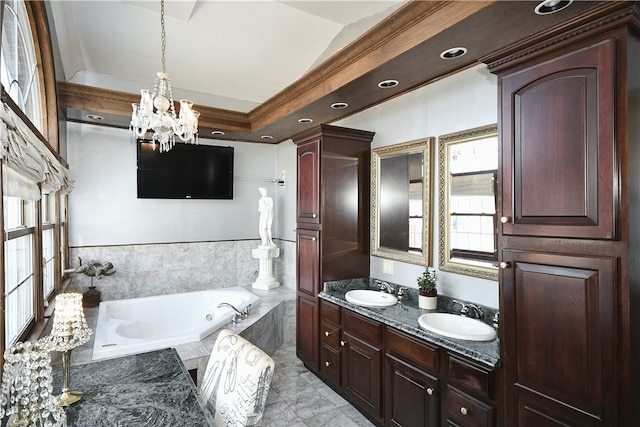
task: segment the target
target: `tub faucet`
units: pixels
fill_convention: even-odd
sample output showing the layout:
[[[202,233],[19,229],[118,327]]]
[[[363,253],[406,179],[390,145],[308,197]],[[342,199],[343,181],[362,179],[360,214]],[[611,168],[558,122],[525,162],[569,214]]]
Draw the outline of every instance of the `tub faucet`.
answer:
[[[218,305],[217,308],[221,308],[225,306],[230,308],[234,310],[234,314],[232,318],[232,324],[236,324],[238,320],[246,319],[248,317],[250,304],[241,311],[239,310],[231,304],[229,303],[223,302]]]

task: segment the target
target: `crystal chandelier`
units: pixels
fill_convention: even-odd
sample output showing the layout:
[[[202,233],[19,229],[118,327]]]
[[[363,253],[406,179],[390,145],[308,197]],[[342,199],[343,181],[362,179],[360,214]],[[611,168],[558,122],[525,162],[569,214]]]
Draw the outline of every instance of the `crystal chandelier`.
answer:
[[[179,117],[176,113],[173,98],[170,76],[166,73],[165,54],[166,44],[164,0],[161,0],[161,51],[162,71],[156,74],[154,91],[142,89],[140,103],[132,103],[133,110],[130,125],[131,134],[143,139],[148,130],[152,130],[152,139],[154,150],[156,142],[160,145],[160,152],[169,151],[175,144],[175,137],[186,143],[198,143],[198,120],[200,113],[192,109],[193,103],[188,100],[180,100],[180,106]]]

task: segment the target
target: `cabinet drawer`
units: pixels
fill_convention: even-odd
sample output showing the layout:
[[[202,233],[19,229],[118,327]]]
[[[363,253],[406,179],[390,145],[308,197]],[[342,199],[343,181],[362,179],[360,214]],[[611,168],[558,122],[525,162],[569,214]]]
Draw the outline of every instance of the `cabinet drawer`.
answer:
[[[469,391],[478,391],[490,398],[493,399],[494,387],[493,373],[476,367],[463,360],[450,355],[448,370],[449,382],[454,383],[458,387],[469,389]]]
[[[490,406],[470,396],[454,387],[450,386],[448,388],[447,410],[449,420],[461,426],[478,427],[493,427],[494,409]]]
[[[320,333],[322,344],[333,348],[337,350],[339,347],[338,343],[339,339],[339,328],[327,323],[323,321],[321,323],[321,329]]]
[[[340,355],[339,351],[322,344],[321,348],[320,367],[319,371],[322,377],[335,386],[340,388]]]
[[[331,323],[335,325],[340,325],[340,306],[337,305],[324,300],[320,299],[320,314],[322,321]]]
[[[398,357],[419,367],[437,372],[439,372],[439,355],[438,348],[417,340],[399,331],[388,328],[386,337],[387,349],[387,353]]]
[[[345,331],[350,331],[358,337],[375,345],[381,345],[382,341],[382,327],[381,323],[368,319],[358,314],[352,312],[348,310],[343,310],[343,325]]]

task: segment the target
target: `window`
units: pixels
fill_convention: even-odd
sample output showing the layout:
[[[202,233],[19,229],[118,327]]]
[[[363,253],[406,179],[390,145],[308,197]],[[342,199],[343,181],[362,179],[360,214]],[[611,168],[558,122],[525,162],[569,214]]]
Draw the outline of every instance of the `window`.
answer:
[[[27,201],[14,197],[4,197],[4,225],[5,229],[4,250],[5,284],[4,290],[5,324],[5,346],[10,345],[19,340],[24,332],[28,330],[35,320],[35,289],[34,260],[34,239],[35,227],[33,226],[34,210],[35,203]]]
[[[42,226],[42,243],[43,293],[44,301],[48,300],[55,288],[55,246],[55,215],[53,210],[54,206],[55,194],[42,194],[41,204]]]
[[[59,196],[55,192],[60,188],[67,189],[66,178],[62,172],[63,166],[44,151],[58,148],[55,88],[56,83],[44,1],[6,0],[0,3],[2,10],[2,27],[0,47],[0,79],[6,105],[12,110],[7,113],[15,120],[23,122],[32,130],[35,137],[26,136],[27,157],[32,160],[42,157],[43,162],[34,162],[22,168],[23,151],[9,150],[13,155],[8,155],[2,166],[3,180],[3,212],[4,252],[0,259],[4,264],[4,280],[0,281],[0,292],[3,298],[2,309],[4,340],[0,340],[0,352],[17,341],[26,339],[36,323],[44,320],[44,300],[53,296],[60,283],[60,278],[54,276],[59,272],[60,244],[57,210]],[[44,174],[55,174],[57,179],[39,182],[40,168]],[[42,190],[50,194],[42,199],[42,209],[37,209]],[[12,138],[23,138],[14,129],[10,129],[14,134]],[[60,181],[66,184],[56,188]],[[35,177],[28,173],[34,172]]]
[[[497,129],[495,125],[484,127],[442,136],[439,138],[440,180],[440,270],[497,280],[497,211],[495,190],[498,162],[498,150]]]
[[[0,81],[12,99],[31,121],[36,128],[42,132],[43,128],[41,91],[35,48],[28,15],[24,1],[18,0],[5,0],[2,18],[2,37],[0,55]]]

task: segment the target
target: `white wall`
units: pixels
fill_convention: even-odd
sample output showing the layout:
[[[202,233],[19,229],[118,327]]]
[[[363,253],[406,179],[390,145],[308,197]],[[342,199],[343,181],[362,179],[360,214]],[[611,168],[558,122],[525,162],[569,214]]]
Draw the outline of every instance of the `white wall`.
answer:
[[[280,175],[276,170],[276,146],[267,144],[243,143],[205,140],[201,139],[200,143],[235,147],[234,200],[181,200],[137,199],[136,174],[136,148],[127,130],[88,125],[69,123],[67,135],[68,141],[68,163],[76,181],[74,189],[69,197],[69,246],[101,246],[145,243],[188,242],[243,239],[259,239],[257,206],[259,197],[258,187],[265,186],[276,203],[275,213],[277,222],[272,229],[274,237],[279,237],[278,230],[287,219],[279,217],[280,211],[285,211],[283,204],[278,198],[280,188],[270,181]],[[289,181],[281,193],[290,192],[293,187],[295,201],[295,181]],[[295,150],[289,154],[293,159],[288,162],[283,160],[281,168],[290,168],[289,162],[293,162],[295,170]],[[288,177],[296,179],[293,170]]]
[[[474,67],[335,123],[336,125],[376,132],[371,148],[376,148],[426,137],[432,137],[490,124],[497,123],[497,78],[489,73],[484,65]],[[472,301],[491,307],[498,308],[498,283],[451,273],[439,272],[439,293],[446,295]],[[383,274],[382,258],[371,257],[371,277],[381,278],[399,284],[416,288],[416,279],[423,272],[424,267],[394,261],[394,274]],[[433,266],[438,266],[438,199],[436,190],[434,197],[434,209],[431,224],[433,232]],[[437,171],[437,150],[434,150],[434,165]],[[437,188],[437,178],[433,189]]]
[[[296,177],[297,173],[296,154],[296,147],[291,139],[281,143],[276,146],[276,169],[279,177],[282,170],[286,171],[285,187],[276,187],[275,211],[275,230],[274,235],[281,239],[296,242]]]

